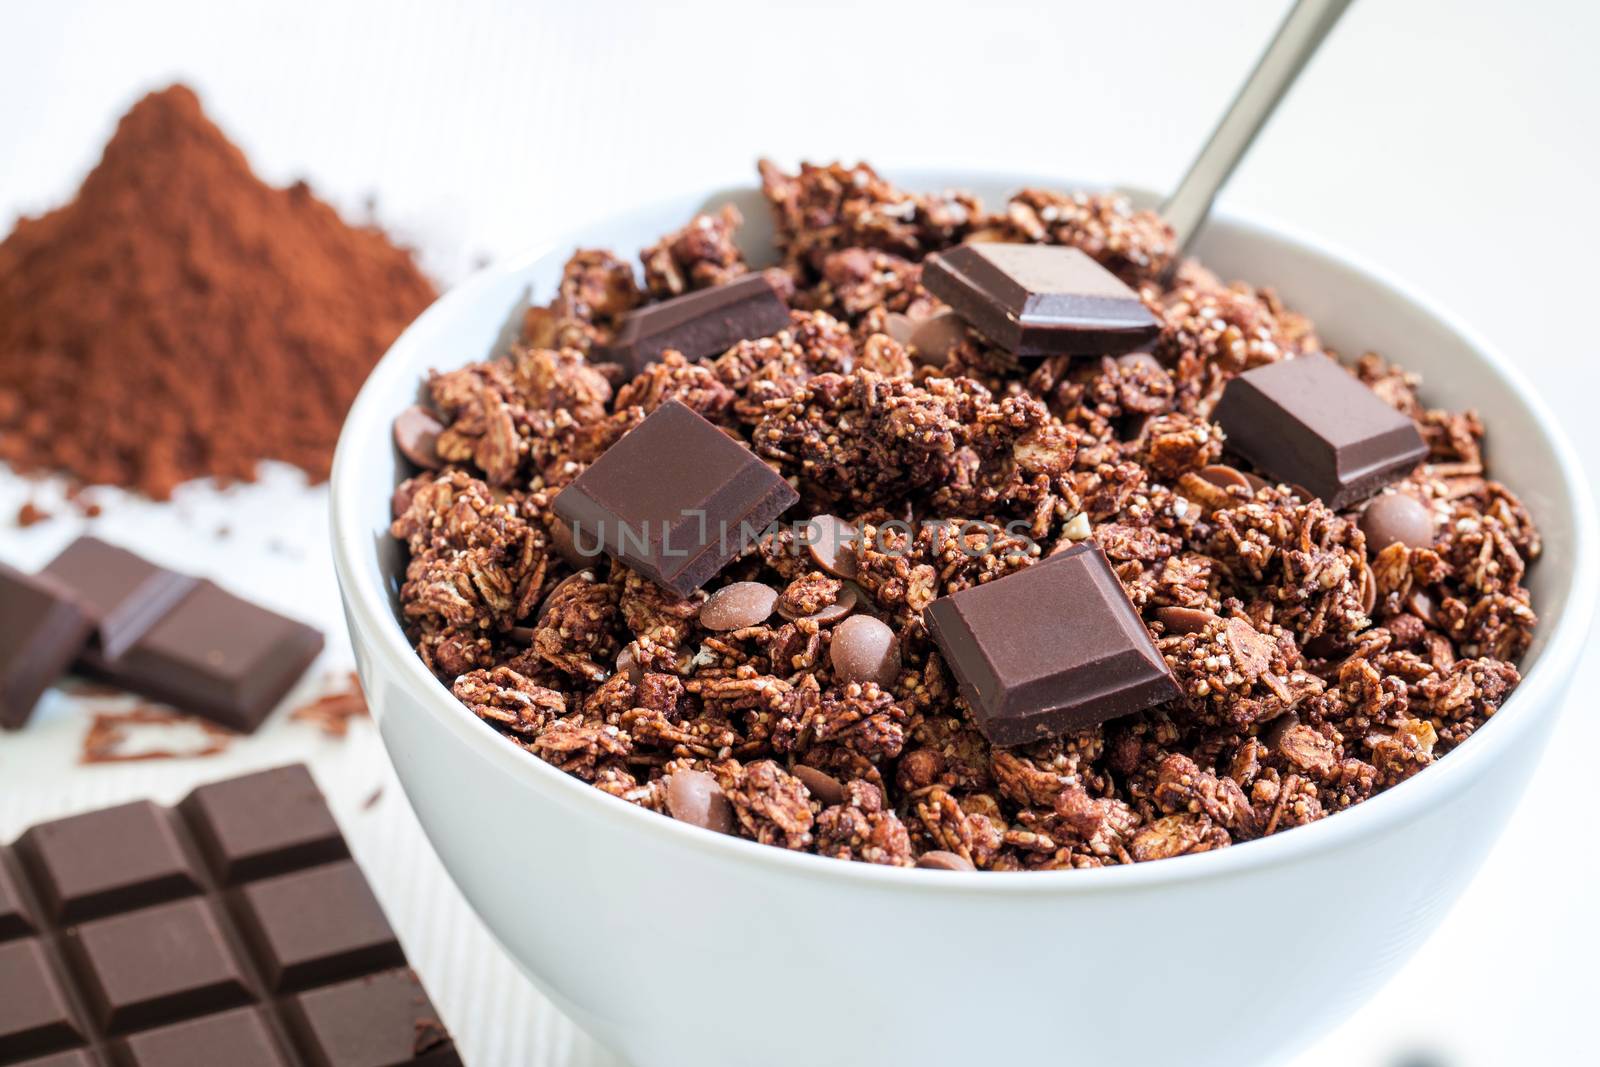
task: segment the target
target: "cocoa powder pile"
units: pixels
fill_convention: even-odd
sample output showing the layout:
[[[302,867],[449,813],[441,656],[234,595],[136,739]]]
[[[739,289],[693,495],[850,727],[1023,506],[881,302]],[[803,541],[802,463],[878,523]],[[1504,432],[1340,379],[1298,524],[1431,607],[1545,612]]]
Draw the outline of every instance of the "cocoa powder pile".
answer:
[[[394,338],[436,295],[409,255],[376,229],[348,225],[303,184],[274,188],[256,178],[243,154],[208,120],[191,89],[177,85],[144,98],[127,113],[73,202],[42,217],[22,220],[0,247],[0,459],[23,471],[61,470],[82,481],[129,487],[164,500],[178,483],[197,476],[250,480],[261,458],[292,462],[315,480],[325,479],[343,416],[370,369]]]

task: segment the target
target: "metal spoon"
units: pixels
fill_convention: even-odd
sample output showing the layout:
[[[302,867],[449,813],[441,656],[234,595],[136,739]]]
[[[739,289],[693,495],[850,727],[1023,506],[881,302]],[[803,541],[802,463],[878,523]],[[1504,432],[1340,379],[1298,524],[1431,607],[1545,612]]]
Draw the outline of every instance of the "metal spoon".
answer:
[[[1176,232],[1179,256],[1189,245],[1209,214],[1214,199],[1304,66],[1350,4],[1352,0],[1297,0],[1206,144],[1160,212]]]

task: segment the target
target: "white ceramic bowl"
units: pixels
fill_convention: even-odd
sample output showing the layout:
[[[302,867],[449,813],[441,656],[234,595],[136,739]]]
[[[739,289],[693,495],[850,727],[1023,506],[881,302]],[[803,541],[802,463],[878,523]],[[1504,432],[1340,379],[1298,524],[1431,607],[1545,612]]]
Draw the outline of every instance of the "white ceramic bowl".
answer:
[[[613,799],[513,747],[459,704],[416,658],[393,613],[402,554],[387,536],[390,494],[400,471],[388,428],[429,368],[452,368],[486,355],[527,287],[547,299],[574,244],[634,252],[706,205],[734,199],[749,221],[746,240],[765,248],[767,211],[752,187],[678,198],[589,227],[526,259],[482,272],[444,296],[399,339],[366,383],[345,424],[332,478],[335,561],[363,683],[410,802],[459,888],[531,979],[591,1034],[639,1067],[814,1067],[818,1064],[1237,1064],[1259,1062],[1299,1048],[1352,1011],[1417,948],[1472,876],[1525,787],[1558,712],[1596,600],[1597,550],[1594,517],[1581,471],[1548,414],[1507,360],[1399,284],[1279,231],[1226,218],[1212,223],[1197,253],[1223,275],[1273,284],[1345,354],[1373,348],[1422,373],[1429,402],[1483,411],[1495,472],[1521,495],[1543,529],[1546,551],[1529,580],[1542,621],[1519,688],[1491,722],[1437,766],[1348,812],[1241,847],[1124,868],[1028,874],[964,874],[883,868],[801,855],[695,829]],[[967,187],[994,204],[1021,184],[1067,185],[1023,176],[939,172],[895,175],[909,188]]]

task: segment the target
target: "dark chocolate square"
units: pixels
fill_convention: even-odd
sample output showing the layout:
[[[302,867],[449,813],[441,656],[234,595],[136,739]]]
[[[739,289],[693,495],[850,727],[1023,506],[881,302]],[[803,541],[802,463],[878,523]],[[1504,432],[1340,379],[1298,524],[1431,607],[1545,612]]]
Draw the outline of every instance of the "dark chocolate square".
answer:
[[[637,308],[625,315],[613,340],[595,351],[595,360],[620,362],[633,377],[669,349],[679,351],[689,361],[720,355],[739,341],[770,336],[789,326],[789,310],[775,284],[763,274],[749,274],[729,282]]]
[[[74,1015],[69,1000],[50,961],[45,943],[32,937],[0,945],[0,1048],[0,1062],[9,1062],[26,1057],[39,1056],[82,1044],[85,1031]]]
[[[554,510],[570,526],[579,553],[605,552],[679,595],[689,595],[725,566],[769,524],[798,500],[797,492],[749,449],[676,400],[664,404],[614,444],[555,498]]]
[[[174,899],[200,890],[199,873],[181,843],[167,811],[145,800],[36,825],[19,839],[15,848],[30,870],[46,912],[54,922],[65,924]]]
[[[359,867],[347,860],[247,884],[237,891],[234,901],[240,925],[272,993],[285,993],[402,965],[406,960],[394,933]]]
[[[196,579],[158,566],[125,549],[91,536],[82,536],[66,547],[42,572],[71,587],[95,623],[95,636],[91,651],[91,661],[114,661],[191,589]]]
[[[323,796],[304,764],[296,764],[197,787],[179,806],[218,882],[228,887],[243,881],[347,857],[348,849]]]
[[[61,940],[79,975],[95,1023],[108,1034],[121,1034],[241,1005],[251,998],[246,976],[206,898],[197,898],[154,906],[69,928]]]
[[[129,1067],[294,1067],[258,1008],[246,1007],[182,1022],[129,1036],[118,1043],[119,1058]]]
[[[461,1060],[420,983],[409,970],[399,969],[299,994],[284,1002],[284,1018],[307,1059],[321,1067],[459,1067]]]
[[[1406,474],[1427,456],[1428,450],[1412,420],[1383,401],[1378,395],[1331,359],[1321,354],[1309,354],[1253,369],[1229,381],[1212,417],[1226,433],[1226,446],[1275,480],[1304,487],[1336,510],[1356,502]]]
[[[64,674],[83,649],[94,623],[69,590],[47,577],[28,575],[0,562],[0,729],[18,729],[26,722],[44,691]]]
[[[1022,359],[1058,355],[1097,355],[1129,352],[1155,337],[1161,324],[1132,289],[1081,250],[1063,246],[999,243],[972,243],[928,256],[923,266],[922,284],[988,340]]]
[[[1180,689],[1100,548],[1086,541],[1021,571],[938,599],[926,609],[925,620],[981,731],[993,744],[1010,746],[1076,732],[1180,696]]]

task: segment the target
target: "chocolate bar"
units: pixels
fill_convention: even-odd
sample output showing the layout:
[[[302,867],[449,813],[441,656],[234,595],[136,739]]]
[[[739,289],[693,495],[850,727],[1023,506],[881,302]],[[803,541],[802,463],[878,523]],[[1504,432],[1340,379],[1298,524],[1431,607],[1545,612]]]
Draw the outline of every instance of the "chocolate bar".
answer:
[[[798,500],[796,491],[752,452],[679,401],[665,403],[614,444],[555,497],[554,511],[570,528],[579,553],[597,554],[601,550],[682,597],[695,591],[737,555],[741,547]]]
[[[995,344],[1022,359],[1058,355],[1112,355],[1132,351],[1159,333],[1160,323],[1132,289],[1082,251],[1071,247],[977,242],[926,257],[921,280],[928,291],[947,303],[961,318]]]
[[[94,624],[86,609],[63,586],[46,576],[31,576],[0,563],[0,728],[14,730],[24,725],[44,691],[65,672],[84,645]]]
[[[318,630],[228,593],[211,582],[174,574],[128,551],[92,538],[79,538],[45,568],[44,574],[71,590],[95,620],[101,638],[84,650],[77,663],[89,674],[241,732],[253,732],[317,657],[324,643]]]
[[[637,308],[625,315],[612,342],[597,349],[594,360],[618,362],[632,378],[668,349],[675,349],[691,361],[723,353],[739,341],[769,336],[789,326],[789,310],[775,283],[762,274],[748,274],[727,283]]]
[[[37,825],[0,854],[0,1064],[229,1065],[233,1067],[364,1067],[406,1064],[447,1067],[461,1062],[446,1032],[305,767],[295,765],[201,787],[174,810],[142,801]]]
[[[1275,480],[1305,487],[1336,511],[1363,499],[1408,473],[1429,454],[1412,420],[1386,403],[1371,390],[1326,355],[1310,354],[1249,370],[1228,382],[1213,417],[1227,435],[1226,446]]]
[[[1092,542],[1083,542],[1030,567],[935,600],[925,611],[924,619],[981,731],[993,744],[1009,746],[1072,733],[1180,696],[1180,688],[1102,551]]]

